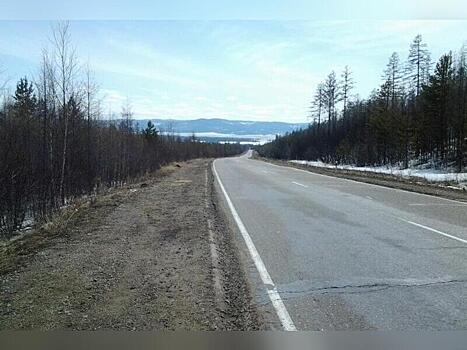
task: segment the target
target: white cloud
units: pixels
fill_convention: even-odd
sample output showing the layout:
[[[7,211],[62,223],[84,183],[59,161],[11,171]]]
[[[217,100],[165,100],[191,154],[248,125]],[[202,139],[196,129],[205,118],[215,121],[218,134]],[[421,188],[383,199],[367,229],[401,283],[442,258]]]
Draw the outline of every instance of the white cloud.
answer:
[[[78,43],[78,53],[88,52],[107,103],[116,112],[129,96],[137,117],[158,116],[187,118],[204,117],[225,117],[239,119],[306,121],[310,99],[317,84],[333,69],[338,74],[347,63],[354,72],[357,93],[364,97],[380,83],[380,76],[390,54],[395,50],[405,59],[411,39],[420,32],[432,50],[434,60],[445,50],[456,49],[462,43],[467,21],[319,21],[180,22],[72,22],[72,32]],[[28,35],[23,35],[23,24],[0,24],[0,45],[4,48],[0,55],[7,53],[19,57],[28,57],[29,51],[40,53],[40,36],[45,40],[49,33],[49,25],[28,23]],[[25,66],[23,61],[18,60],[18,69]]]

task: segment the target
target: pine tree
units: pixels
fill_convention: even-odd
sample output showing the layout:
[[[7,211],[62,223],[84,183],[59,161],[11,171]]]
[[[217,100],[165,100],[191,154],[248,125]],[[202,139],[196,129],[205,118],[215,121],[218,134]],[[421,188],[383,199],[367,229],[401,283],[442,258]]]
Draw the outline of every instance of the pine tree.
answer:
[[[455,81],[456,88],[455,103],[457,107],[454,112],[454,129],[456,133],[456,157],[457,171],[462,172],[464,164],[464,153],[466,140],[467,118],[467,44],[464,44],[460,51],[459,58],[457,63]]]
[[[150,142],[154,141],[157,138],[158,132],[155,126],[152,122],[153,121],[148,121],[147,126],[144,130],[143,133],[147,141]]]
[[[447,161],[448,145],[448,118],[450,103],[449,104],[451,90],[453,85],[453,69],[452,54],[450,53],[443,55],[439,60],[437,64],[433,75],[431,76],[429,84],[426,88],[425,98],[427,102],[427,111],[430,116],[431,133],[433,137],[436,147],[436,152],[446,166]]]
[[[37,101],[34,91],[32,83],[28,81],[26,77],[24,77],[17,83],[16,90],[13,98],[15,102],[14,105],[16,113],[19,117],[28,118],[32,115],[36,107]]]
[[[430,71],[430,56],[426,43],[422,42],[422,35],[417,35],[414,39],[410,47],[407,63],[406,72],[406,78],[408,82],[411,89],[415,90],[416,96],[420,96],[422,85],[428,82],[428,79]]]

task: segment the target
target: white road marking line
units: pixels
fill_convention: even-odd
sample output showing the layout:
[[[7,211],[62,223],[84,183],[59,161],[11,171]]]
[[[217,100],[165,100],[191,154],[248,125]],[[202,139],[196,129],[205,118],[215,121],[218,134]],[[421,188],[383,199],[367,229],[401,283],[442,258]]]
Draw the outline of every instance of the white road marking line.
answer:
[[[366,196],[367,199],[372,200],[374,199],[370,196]]]
[[[308,186],[294,181],[292,181],[293,184],[306,188],[308,188]]]
[[[467,206],[467,203],[465,204],[458,203],[460,204],[452,203],[453,204],[449,203],[410,203],[407,205],[412,206],[448,206],[459,207],[463,207]]]
[[[420,196],[423,196],[433,198],[440,200],[452,202],[460,204],[467,204],[467,202],[439,197],[427,194],[409,191],[401,189],[388,187],[380,185],[368,183],[350,179],[334,176],[317,173],[310,171],[289,166],[282,165],[278,165],[263,161],[252,159],[248,159],[248,161],[253,161],[260,162],[276,167],[284,169],[291,169],[297,171],[306,173],[310,175],[314,175],[319,176],[351,182],[364,185],[376,187],[383,189],[394,191],[399,191],[408,193]]]
[[[266,287],[269,298],[284,329],[288,331],[295,331],[297,330],[280,296],[275,285],[264,264],[248,232],[235,208],[222,183],[215,167],[216,159],[213,163],[213,171],[220,188],[225,198],[234,219],[241,233],[253,261],[263,283]]]
[[[462,239],[458,237],[448,234],[443,232],[424,225],[416,223],[412,221],[406,220],[402,218],[398,218],[401,220],[412,225],[422,228],[427,230],[441,235],[458,241],[467,244],[467,240]]]

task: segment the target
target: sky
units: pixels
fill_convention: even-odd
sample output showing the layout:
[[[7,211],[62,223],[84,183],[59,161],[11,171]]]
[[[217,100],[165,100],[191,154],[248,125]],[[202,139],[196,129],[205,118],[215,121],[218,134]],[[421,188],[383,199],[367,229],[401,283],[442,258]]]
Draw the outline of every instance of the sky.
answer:
[[[187,119],[215,117],[240,120],[308,122],[309,106],[316,86],[333,69],[339,75],[346,64],[351,68],[356,83],[354,93],[365,99],[381,82],[381,74],[392,52],[397,52],[404,60],[407,56],[410,43],[417,33],[422,35],[436,61],[443,52],[458,50],[467,39],[467,20],[394,20],[369,19],[347,20],[324,19],[296,20],[159,20],[99,20],[74,20],[70,21],[72,38],[81,62],[90,64],[104,100],[104,110],[118,112],[128,98],[133,108],[135,118],[164,118]],[[5,20],[0,20],[0,66],[6,70],[3,74],[12,84],[22,76],[34,77],[37,73],[42,48],[51,46],[49,39],[54,20]]]
[[[467,19],[467,8],[464,0],[379,0],[375,1],[367,0],[237,0],[120,0],[86,0],[74,1],[52,0],[15,0],[15,1],[0,1],[0,19],[75,19],[164,20],[174,19],[193,20],[300,20],[385,19]]]

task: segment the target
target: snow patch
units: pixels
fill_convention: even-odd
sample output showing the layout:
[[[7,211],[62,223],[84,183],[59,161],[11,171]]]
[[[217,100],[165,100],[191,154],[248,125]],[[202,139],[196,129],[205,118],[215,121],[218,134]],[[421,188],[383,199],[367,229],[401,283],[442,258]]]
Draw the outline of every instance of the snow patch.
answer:
[[[386,166],[372,167],[367,166],[363,167],[359,167],[350,165],[335,165],[318,161],[290,160],[291,163],[324,168],[348,170],[386,174],[404,178],[421,178],[431,182],[447,182],[467,185],[467,173],[459,173],[451,172],[430,168],[415,168],[401,169],[397,167]]]

